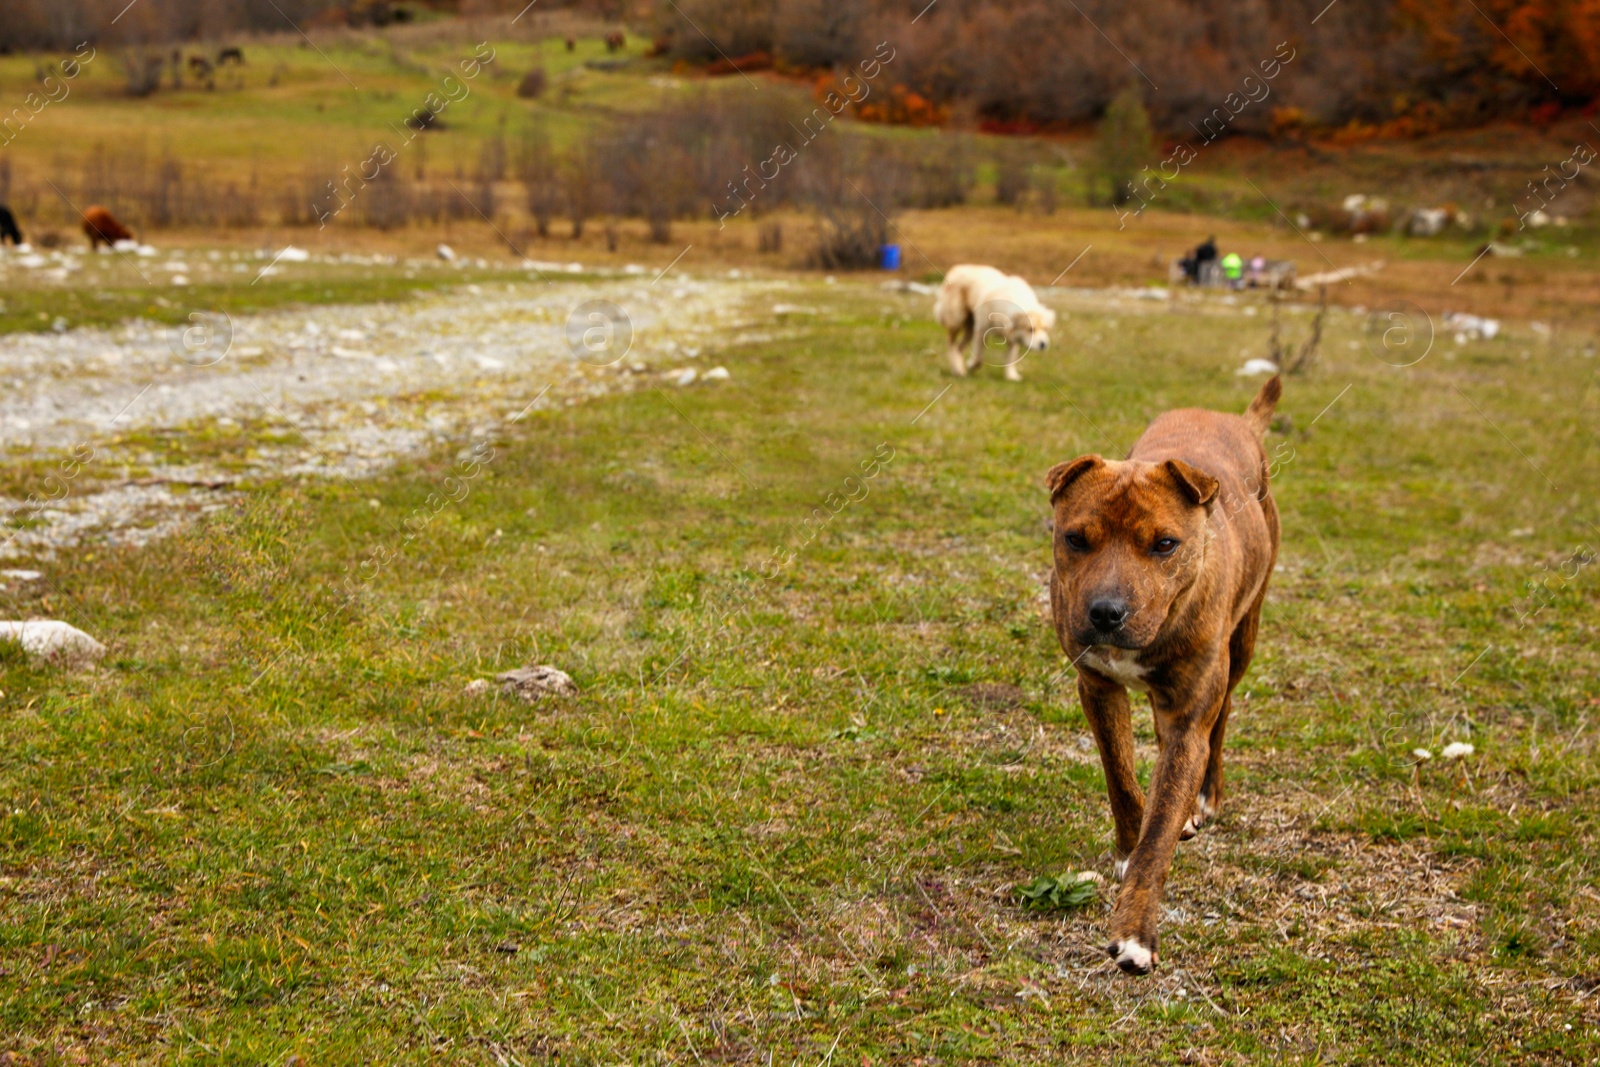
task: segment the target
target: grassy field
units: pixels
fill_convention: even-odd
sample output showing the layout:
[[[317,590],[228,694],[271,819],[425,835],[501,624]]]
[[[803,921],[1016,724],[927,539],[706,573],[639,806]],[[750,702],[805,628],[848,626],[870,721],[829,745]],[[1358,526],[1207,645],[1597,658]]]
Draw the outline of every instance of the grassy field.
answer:
[[[0,334],[372,301],[536,278],[507,244],[540,261],[791,280],[787,311],[705,353],[733,375],[715,388],[655,389],[557,407],[367,481],[296,479],[249,485],[238,505],[140,551],[100,546],[42,563],[44,582],[0,581],[0,618],[66,618],[112,647],[103,665],[80,673],[39,667],[0,643],[0,1062],[914,1064],[993,1062],[1584,1064],[1600,1059],[1600,791],[1597,548],[1596,238],[1583,185],[1569,191],[1572,225],[1513,236],[1508,254],[1476,260],[1480,238],[1302,235],[1280,215],[1359,191],[1495,214],[1584,130],[1488,131],[1350,148],[1220,143],[1137,220],[1070,199],[1047,217],[978,203],[897,217],[908,278],[931,278],[959,260],[993,261],[1056,290],[1062,328],[1021,384],[948,378],[925,296],[880,288],[881,276],[800,274],[813,223],[798,213],[675,224],[671,244],[650,243],[640,222],[530,241],[510,189],[507,218],[376,231],[346,225],[141,232],[196,283],[129,256],[4,270]],[[1378,272],[1336,286],[1318,362],[1288,383],[1272,435],[1285,546],[1229,740],[1230,803],[1218,821],[1179,850],[1166,901],[1160,971],[1144,981],[1122,977],[1102,953],[1113,885],[1079,910],[1030,910],[1013,891],[1039,877],[1111,870],[1103,776],[1044,608],[1048,466],[1086,450],[1119,455],[1153,414],[1179,405],[1241,410],[1259,383],[1233,370],[1266,350],[1270,315],[1258,298],[1147,300],[1101,288],[1164,284],[1167,262],[1208,235],[1316,271],[1384,261]],[[15,208],[49,218],[51,176],[74,175],[97,144],[183,158],[213,180],[274,186],[356,161],[483,39],[497,56],[406,166],[441,176],[472,165],[484,139],[542,117],[559,145],[607,115],[694,91],[747,92],[643,57],[638,37],[614,71],[593,26],[570,55],[535,13],[518,29],[463,22],[244,42],[249,66],[202,87],[129,100],[111,52],[4,148]],[[155,434],[165,460],[233,465],[289,426]],[[470,681],[531,662],[571,671],[581,695],[538,705],[465,690]],[[1432,347],[1401,368],[1370,311],[1416,303]],[[16,455],[0,471],[0,492],[21,499],[51,474],[49,457]],[[303,262],[251,279],[286,244],[402,262]],[[15,102],[34,86],[36,57],[0,56],[0,95]],[[1495,341],[1456,341],[1447,311],[1507,317]],[[1063,190],[1080,178],[1088,142],[1071,136],[1035,146],[1059,154]],[[536,64],[551,76],[537,105],[516,98],[517,79]],[[1135,701],[1143,772],[1155,757],[1148,716]],[[758,224],[783,225],[782,252],[757,251]],[[1286,313],[1291,341],[1310,329],[1304,308]],[[437,261],[440,240],[473,262]]]
[[[509,256],[511,248],[541,260],[665,264],[685,246],[694,246],[684,266],[782,270],[801,268],[812,250],[812,219],[786,210],[757,220],[748,211],[722,228],[702,217],[679,220],[669,244],[651,244],[640,220],[594,219],[582,240],[569,239],[562,221],[548,240],[531,235],[521,184],[502,180],[492,226],[457,204],[465,220],[405,226],[386,232],[357,228],[355,208],[323,228],[278,223],[285,195],[302,205],[368,157],[375,141],[400,142],[396,127],[451,76],[469,92],[442,112],[443,127],[397,148],[399,172],[471,187],[485,141],[503,135],[512,162],[524,133],[538,124],[564,150],[610,116],[698,94],[767,94],[791,101],[798,115],[812,106],[804,83],[767,74],[714,78],[645,54],[647,41],[634,34],[621,55],[605,52],[601,26],[534,12],[523,19],[450,20],[378,31],[311,31],[243,41],[248,65],[225,68],[210,91],[192,79],[137,100],[126,95],[125,53],[107,48],[85,67],[66,95],[11,132],[0,156],[25,233],[79,242],[73,200],[102,185],[153,183],[164,158],[181,163],[186,190],[244,188],[260,208],[260,223],[227,230],[154,230],[143,217],[125,220],[160,248],[194,245],[276,250],[289,242],[318,250],[364,249],[399,255],[429,255],[440,240],[478,255]],[[1036,159],[1051,161],[1061,209],[1045,217],[993,206],[994,156],[1022,142],[963,131],[888,129],[841,122],[837,132],[919,139],[969,163],[976,180],[969,205],[955,210],[906,211],[896,223],[908,271],[931,274],[963,258],[997,262],[1042,284],[1057,279],[1085,248],[1094,249],[1063,284],[1165,284],[1168,264],[1212,232],[1227,249],[1295,260],[1302,275],[1383,261],[1383,272],[1332,287],[1332,302],[1370,307],[1400,298],[1418,302],[1437,319],[1450,310],[1525,318],[1580,331],[1600,289],[1592,264],[1599,248],[1589,181],[1575,179],[1552,199],[1548,213],[1570,224],[1515,230],[1515,216],[1533,204],[1526,187],[1596,136],[1587,119],[1571,114],[1550,128],[1519,126],[1443,133],[1413,141],[1347,145],[1229,140],[1207,145],[1142,215],[1121,220],[1109,207],[1085,207],[1084,191],[1093,162],[1090,131],[1027,141]],[[1385,196],[1397,218],[1408,208],[1456,205],[1477,219],[1478,228],[1424,240],[1384,233],[1363,242],[1290,224],[1303,209],[1325,218],[1350,193]],[[38,88],[42,56],[0,56],[0,102],[18,104]],[[550,85],[537,101],[515,95],[523,74],[543,67]],[[783,250],[759,253],[757,228],[774,220],[785,228]],[[485,42],[495,56],[468,80],[460,69]],[[1499,234],[1502,252],[1475,262],[1487,234]],[[728,160],[730,180],[756,160]],[[614,223],[620,247],[607,248],[606,223]],[[1151,163],[1158,166],[1169,148],[1153,145]],[[572,53],[560,38],[569,32],[577,39]]]
[[[64,558],[43,583],[0,590],[0,615],[66,617],[113,647],[101,668],[77,674],[32,667],[0,645],[0,1040],[15,1062],[949,1063],[996,1062],[1582,1064],[1600,1057],[1600,850],[1596,579],[1574,554],[1596,544],[1595,366],[1588,336],[1512,327],[1497,341],[1458,345],[1442,332],[1421,363],[1393,368],[1364,316],[1335,310],[1313,370],[1289,379],[1274,449],[1285,545],[1230,738],[1231,799],[1219,821],[1180,849],[1166,900],[1161,970],[1145,981],[1121,977],[1101,952],[1111,890],[1076,912],[1024,910],[1012,889],[1039,876],[1110,868],[1110,828],[1100,769],[1041,598],[1049,554],[1043,471],[1084,450],[1118,454],[1155,412],[1189,404],[1240,410],[1258,385],[1232,370],[1265,346],[1267,317],[1244,305],[1069,297],[1057,342],[1016,384],[947,378],[923,298],[848,279],[802,282],[793,303],[812,308],[717,352],[734,377],[718,389],[643,392],[535,414],[479,442],[476,466],[449,452],[366,483],[285,481],[153,548]],[[582,695],[538,706],[464,691],[468,681],[528,662],[570,670]],[[1136,716],[1145,770],[1155,747],[1144,712]],[[1477,749],[1461,761],[1441,757],[1454,740]]]

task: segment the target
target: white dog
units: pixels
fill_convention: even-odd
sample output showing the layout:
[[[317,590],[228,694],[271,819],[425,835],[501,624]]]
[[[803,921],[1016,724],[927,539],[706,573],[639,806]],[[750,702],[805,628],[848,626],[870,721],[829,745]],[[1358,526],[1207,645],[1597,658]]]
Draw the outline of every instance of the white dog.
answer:
[[[935,319],[948,330],[950,366],[956,376],[965,376],[982,363],[987,345],[1003,341],[1005,376],[1010,381],[1021,381],[1018,365],[1028,351],[1043,351],[1049,344],[1049,330],[1055,325],[1056,313],[1040,304],[1031,286],[1024,279],[987,266],[966,264],[952,267],[945,276],[934,305]],[[970,341],[970,356],[962,354]]]

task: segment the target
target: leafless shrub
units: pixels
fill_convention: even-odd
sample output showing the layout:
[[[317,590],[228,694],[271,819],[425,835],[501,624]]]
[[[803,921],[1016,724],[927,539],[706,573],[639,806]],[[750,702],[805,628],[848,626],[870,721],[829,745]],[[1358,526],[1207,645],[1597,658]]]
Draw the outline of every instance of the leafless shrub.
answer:
[[[160,55],[129,53],[124,57],[123,65],[126,82],[126,91],[128,95],[141,98],[151,95],[159,89],[164,64]]]
[[[528,99],[536,99],[544,94],[548,84],[548,78],[545,70],[542,66],[531,69],[521,78],[516,89],[516,94],[519,98]]]
[[[596,147],[599,170],[605,175],[611,191],[614,209],[623,214],[643,218],[648,224],[651,240],[662,243],[669,241],[672,220],[690,211],[693,203],[693,166],[689,148],[676,137],[673,124],[653,116],[647,120],[630,120],[600,140]]]
[[[235,228],[245,228],[257,226],[261,222],[257,184],[253,174],[251,183],[242,193],[236,183],[227,183],[221,194],[217,221],[220,225]]]
[[[516,173],[524,188],[528,211],[540,238],[548,238],[552,219],[562,211],[564,192],[560,179],[560,171],[546,130],[541,126],[535,126],[524,133],[516,155]]]
[[[1022,202],[1030,187],[1030,167],[1026,154],[1013,146],[1008,146],[997,155],[995,162],[996,172],[995,194],[996,202],[1000,205],[1022,207]]]
[[[319,222],[325,210],[323,206],[328,197],[326,172],[322,168],[308,166],[297,181],[292,179],[285,184],[280,193],[278,204],[278,217],[281,224],[288,226],[304,226]]]
[[[414,212],[414,205],[409,181],[395,168],[385,166],[365,186],[361,193],[362,217],[367,224],[381,230],[391,230],[402,226],[412,219]]]
[[[1283,341],[1280,310],[1281,295],[1275,286],[1269,295],[1272,314],[1268,344],[1268,358],[1288,374],[1297,375],[1304,373],[1315,363],[1318,354],[1327,308],[1327,286],[1319,286],[1319,306],[1306,339],[1298,346]]]
[[[905,190],[900,197],[901,206],[922,209],[931,209],[955,206],[965,203],[976,178],[964,138],[947,135],[913,141],[902,148],[900,165],[906,176]]]
[[[594,155],[586,148],[581,147],[564,161],[563,171],[564,206],[571,229],[571,237],[576,240],[582,237],[586,222],[604,208],[607,193],[604,175],[597,166]]]
[[[497,125],[495,133],[484,140],[480,146],[477,174],[478,180],[492,182],[502,180],[505,176],[507,164],[507,150],[505,133],[506,119],[502,114]]]
[[[902,172],[893,160],[868,151],[868,146],[839,138],[814,142],[811,153],[802,160],[799,176],[804,201],[817,218],[817,239],[808,261],[811,266],[823,269],[865,269],[877,264],[881,247],[889,242],[892,212],[898,204],[904,184]]]
[[[783,240],[783,230],[780,223],[774,222],[760,226],[758,233],[758,252],[765,253],[777,253],[781,251]]]

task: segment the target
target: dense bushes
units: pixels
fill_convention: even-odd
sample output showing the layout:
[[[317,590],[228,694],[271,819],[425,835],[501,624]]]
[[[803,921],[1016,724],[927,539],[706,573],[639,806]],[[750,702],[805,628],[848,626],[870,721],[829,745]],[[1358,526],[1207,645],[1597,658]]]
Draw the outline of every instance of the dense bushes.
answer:
[[[1092,121],[1129,85],[1137,86],[1158,129],[1181,133],[1215,108],[1286,41],[1295,54],[1292,74],[1271,85],[1271,97],[1240,115],[1229,131],[1269,134],[1280,108],[1301,124],[1403,134],[1524,113],[1542,101],[1581,106],[1600,95],[1600,0],[1484,0],[1482,13],[1450,0],[1340,0],[1311,24],[1304,4],[1287,0],[1235,0],[1226,4],[1176,0],[1084,0],[1068,5],[1049,0],[941,0],[935,5],[888,0],[844,4],[823,0],[678,0],[655,6],[657,29],[677,55],[692,61],[769,50],[781,65],[821,68],[855,63],[881,40],[897,48],[891,79],[939,105],[964,110],[997,128],[1032,128]]]

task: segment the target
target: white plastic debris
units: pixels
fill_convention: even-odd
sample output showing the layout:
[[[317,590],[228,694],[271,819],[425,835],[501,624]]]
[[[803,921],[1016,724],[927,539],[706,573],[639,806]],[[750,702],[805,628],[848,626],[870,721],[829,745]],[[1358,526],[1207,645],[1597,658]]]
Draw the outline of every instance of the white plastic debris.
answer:
[[[1235,374],[1239,376],[1250,376],[1262,374],[1276,374],[1279,370],[1278,365],[1270,360],[1262,358],[1251,358]]]
[[[1499,333],[1500,325],[1497,320],[1464,313],[1451,312],[1446,314],[1443,319],[1444,324],[1455,331],[1459,335],[1472,340],[1491,340]]]
[[[452,262],[456,260],[457,256],[454,250],[447,244],[441,243],[437,246],[436,253],[440,259],[448,262]]]
[[[727,368],[722,366],[717,366],[705,372],[702,377],[702,380],[725,380],[730,379],[731,375]]]
[[[678,386],[683,387],[690,385],[696,380],[697,372],[694,368],[685,368],[671,373],[671,379],[673,383]]]
[[[1463,742],[1452,742],[1443,749],[1441,754],[1444,759],[1459,759],[1473,754],[1476,750],[1471,743]]]
[[[43,577],[42,572],[22,569],[2,569],[0,573],[0,577],[12,579],[25,582],[38,580]]]
[[[0,639],[18,642],[28,654],[36,659],[65,664],[72,664],[97,660],[103,656],[106,650],[102,644],[84,632],[64,622],[53,620],[31,620],[27,621],[0,621]]]
[[[1410,221],[1408,229],[1413,236],[1435,236],[1442,232],[1449,221],[1450,213],[1444,208],[1421,208],[1414,213]]]
[[[291,245],[281,250],[275,258],[281,262],[307,262],[310,258],[310,254],[307,250]]]

